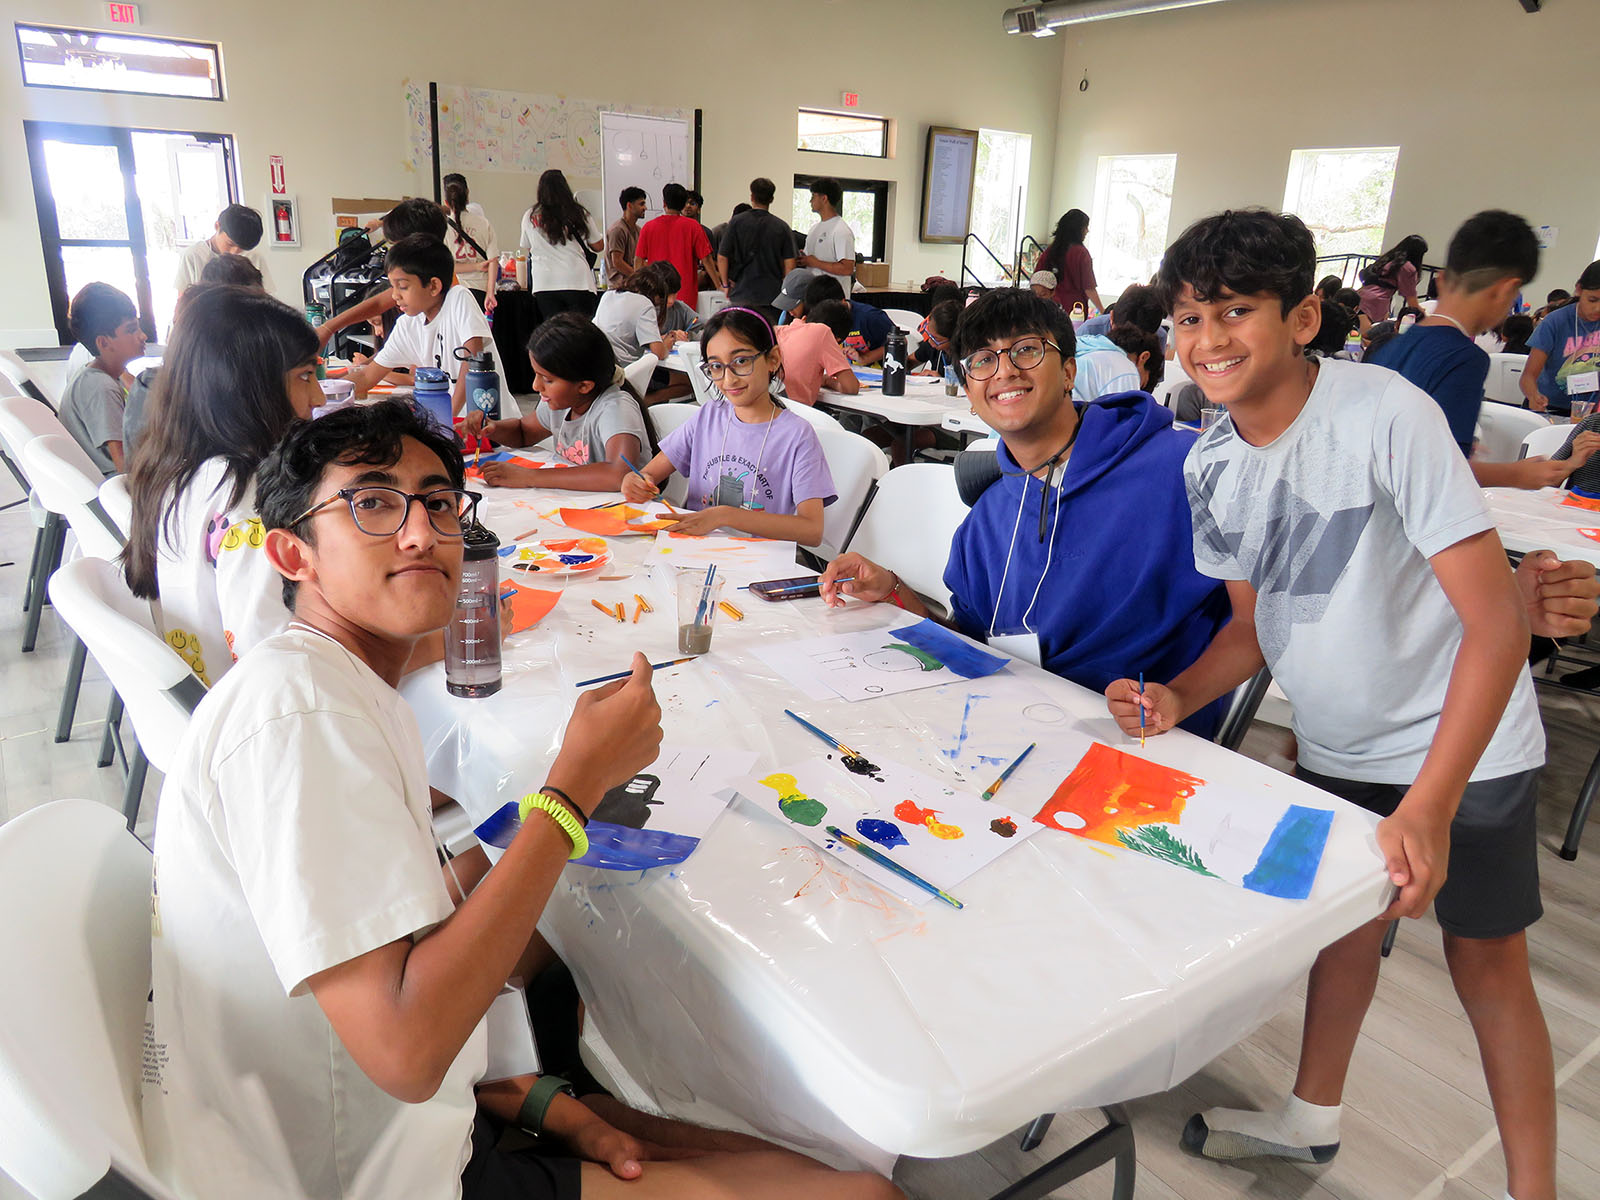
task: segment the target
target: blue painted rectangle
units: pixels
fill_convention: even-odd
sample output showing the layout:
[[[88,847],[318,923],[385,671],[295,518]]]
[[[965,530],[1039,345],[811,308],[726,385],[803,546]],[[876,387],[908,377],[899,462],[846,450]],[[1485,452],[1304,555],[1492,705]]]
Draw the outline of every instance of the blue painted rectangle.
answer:
[[[1247,889],[1283,898],[1304,899],[1309,895],[1319,869],[1334,814],[1328,810],[1296,805],[1289,807],[1273,831],[1255,866],[1242,880]]]
[[[973,679],[988,676],[1003,668],[1009,659],[973,645],[955,633],[929,619],[925,619],[917,623],[890,631],[891,636],[923,651],[942,662],[944,666],[964,678]]]

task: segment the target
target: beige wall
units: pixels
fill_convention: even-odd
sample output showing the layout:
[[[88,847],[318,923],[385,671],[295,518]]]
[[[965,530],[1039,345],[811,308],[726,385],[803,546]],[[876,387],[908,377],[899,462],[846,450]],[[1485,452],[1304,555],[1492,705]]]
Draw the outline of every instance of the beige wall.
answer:
[[[982,125],[1034,134],[1029,226],[1043,222],[1052,180],[1061,62],[1059,45],[1002,34],[999,4],[966,0],[815,0],[808,4],[721,0],[675,5],[609,0],[574,3],[462,0],[444,5],[398,0],[382,4],[149,0],[141,5],[145,31],[221,42],[229,97],[224,103],[23,89],[14,49],[0,56],[0,237],[11,250],[7,286],[0,294],[0,345],[54,341],[21,122],[30,119],[233,133],[238,140],[244,201],[259,206],[267,189],[267,156],[284,155],[290,189],[301,201],[307,250],[266,252],[280,295],[296,302],[299,274],[317,255],[310,236],[329,231],[329,198],[431,192],[431,183],[405,166],[401,81],[406,78],[570,95],[615,103],[704,109],[703,187],[708,225],[722,220],[756,175],[768,175],[781,186],[775,210],[786,214],[793,173],[822,171],[889,179],[895,183],[890,226],[892,276],[897,280],[958,271],[960,250],[917,242],[923,142],[928,124]],[[843,90],[859,91],[862,109],[899,121],[898,154],[890,162],[801,153],[793,149],[797,106],[837,107]],[[515,245],[519,212],[531,196],[534,179],[501,175],[472,178],[504,247]],[[15,19],[104,28],[104,5],[83,0],[2,0],[6,38]]]
[[[1586,97],[1600,39],[1600,1],[1546,0],[1546,11],[1529,16],[1515,0],[1231,0],[1222,4],[1090,24],[1063,31],[1063,89],[1052,213],[1092,205],[1097,158],[1103,154],[1178,153],[1170,237],[1198,217],[1231,205],[1281,206],[1290,152],[1297,148],[1396,145],[1401,147],[1385,245],[1412,231],[1426,236],[1439,263],[1453,229],[1474,211],[1501,206],[1560,232],[1528,294],[1570,286],[1594,256],[1600,229],[1600,173]],[[1087,67],[1091,86],[1084,94],[1076,87]]]

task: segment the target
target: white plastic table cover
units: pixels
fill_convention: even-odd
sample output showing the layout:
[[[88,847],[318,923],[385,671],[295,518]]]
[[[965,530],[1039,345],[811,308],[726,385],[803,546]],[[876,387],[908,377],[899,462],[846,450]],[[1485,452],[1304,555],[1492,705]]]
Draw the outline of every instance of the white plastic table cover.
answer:
[[[1542,549],[1552,549],[1563,559],[1579,559],[1590,562],[1600,561],[1600,544],[1578,532],[1580,528],[1600,528],[1600,512],[1562,504],[1568,492],[1553,488],[1534,490],[1510,488],[1485,488],[1482,492],[1505,548],[1514,553],[1523,554]]]
[[[1276,899],[1045,829],[960,885],[965,910],[907,904],[811,846],[778,818],[736,798],[685,863],[633,874],[567,867],[540,926],[572,969],[602,1039],[660,1109],[674,1116],[751,1129],[794,1146],[886,1168],[896,1155],[949,1156],[970,1152],[1042,1113],[1114,1103],[1172,1087],[1276,1013],[1319,948],[1380,913],[1389,891],[1368,814],[1257,763],[1181,732],[1153,740],[1142,753],[1214,780],[1274,789],[1338,811],[1313,895],[1304,903]],[[431,781],[467,807],[475,821],[542,782],[582,679],[623,668],[636,647],[656,662],[677,656],[671,594],[662,569],[643,567],[650,539],[611,539],[614,561],[591,578],[578,577],[542,624],[508,641],[503,690],[478,701],[448,696],[439,667],[415,673],[403,686],[426,743]],[[761,642],[891,625],[904,616],[889,604],[827,609],[819,599],[773,604],[733,591],[743,622],[720,621],[708,657],[655,676],[669,741],[757,750],[762,771],[823,749],[781,711],[797,706],[847,743],[938,775],[946,767],[938,735],[922,718],[927,692],[856,703],[809,703],[750,652]],[[564,532],[539,513],[604,496],[490,489],[481,516],[506,539],[537,525],[543,538]],[[1074,727],[1114,746],[1128,747],[1096,695],[1018,661],[1010,666],[1051,697]],[[606,619],[590,603],[627,600],[630,624]],[[1043,800],[1012,782],[1004,798],[1020,812]],[[636,591],[657,609],[631,624]]]

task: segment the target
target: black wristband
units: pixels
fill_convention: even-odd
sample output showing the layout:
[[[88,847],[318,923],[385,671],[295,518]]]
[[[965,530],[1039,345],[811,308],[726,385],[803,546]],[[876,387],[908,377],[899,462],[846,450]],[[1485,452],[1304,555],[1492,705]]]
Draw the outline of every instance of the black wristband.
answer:
[[[544,794],[558,798],[571,809],[585,827],[589,822],[589,817],[564,790],[547,784],[540,789]]]

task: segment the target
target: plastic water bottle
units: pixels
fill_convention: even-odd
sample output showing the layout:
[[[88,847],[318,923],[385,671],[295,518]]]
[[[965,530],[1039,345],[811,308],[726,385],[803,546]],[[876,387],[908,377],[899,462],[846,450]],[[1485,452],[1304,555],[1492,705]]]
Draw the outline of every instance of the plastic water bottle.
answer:
[[[904,332],[896,328],[887,336],[882,364],[882,395],[892,397],[904,396],[905,392],[907,349],[907,339]]]
[[[484,697],[498,692],[503,684],[499,616],[499,540],[493,532],[475,521],[464,529],[464,552],[460,586],[446,635],[445,662],[447,692],[458,697]]]

